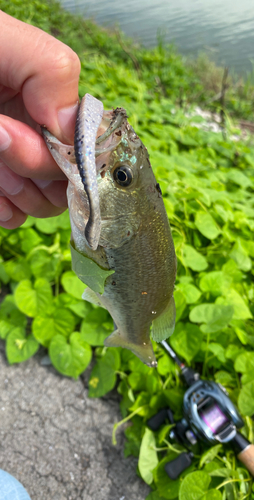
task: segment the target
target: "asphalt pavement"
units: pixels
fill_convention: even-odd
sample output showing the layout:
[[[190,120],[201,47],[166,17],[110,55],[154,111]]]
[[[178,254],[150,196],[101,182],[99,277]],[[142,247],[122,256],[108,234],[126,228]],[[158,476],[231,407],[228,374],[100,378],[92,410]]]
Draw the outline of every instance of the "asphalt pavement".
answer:
[[[88,375],[77,381],[62,376],[51,366],[47,364],[45,352],[41,351],[34,357],[24,363],[10,366],[5,359],[4,344],[1,340],[0,347],[0,468],[8,472],[21,482],[33,500],[144,500],[149,492],[149,488],[136,474],[137,460],[133,457],[123,458],[124,433],[120,428],[117,434],[117,446],[112,445],[112,432],[113,424],[121,419],[118,394],[113,391],[102,399],[88,399],[87,388]]]

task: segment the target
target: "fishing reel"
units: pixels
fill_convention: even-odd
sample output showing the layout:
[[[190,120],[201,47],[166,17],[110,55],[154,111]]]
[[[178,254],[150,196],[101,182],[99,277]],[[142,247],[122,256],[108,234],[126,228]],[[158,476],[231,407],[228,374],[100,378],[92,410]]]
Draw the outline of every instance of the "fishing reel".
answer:
[[[230,443],[238,457],[247,468],[253,476],[254,474],[254,446],[243,436],[237,430],[245,425],[238,411],[230,399],[224,387],[212,381],[200,380],[199,375],[182,363],[168,344],[163,340],[162,345],[179,366],[186,382],[189,387],[186,391],[183,400],[183,418],[179,421],[174,422],[174,417],[170,408],[162,409],[155,415],[148,420],[147,424],[154,431],[158,430],[161,425],[167,420],[174,425],[169,434],[170,439],[174,439],[185,447],[187,451],[181,454],[174,460],[166,464],[165,469],[168,475],[172,479],[176,479],[185,469],[191,465],[199,440],[209,444],[226,444]]]

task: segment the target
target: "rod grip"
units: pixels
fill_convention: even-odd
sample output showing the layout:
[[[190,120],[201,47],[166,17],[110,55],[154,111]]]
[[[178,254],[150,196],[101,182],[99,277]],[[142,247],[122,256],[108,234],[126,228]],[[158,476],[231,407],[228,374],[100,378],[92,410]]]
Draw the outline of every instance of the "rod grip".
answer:
[[[254,446],[253,444],[249,444],[246,448],[237,455],[238,459],[243,463],[253,477],[254,477]]]

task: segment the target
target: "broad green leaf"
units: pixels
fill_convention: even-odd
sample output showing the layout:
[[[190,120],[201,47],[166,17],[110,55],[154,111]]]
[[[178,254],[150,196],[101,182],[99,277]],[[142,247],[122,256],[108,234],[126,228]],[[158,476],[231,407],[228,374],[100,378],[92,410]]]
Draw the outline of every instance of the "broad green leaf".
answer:
[[[179,500],[199,500],[203,499],[208,490],[211,479],[207,473],[202,471],[196,471],[187,475],[183,480],[180,486],[179,495]]]
[[[141,372],[131,372],[128,377],[128,383],[134,392],[135,391],[144,391],[146,388],[146,379]]]
[[[209,345],[208,349],[216,356],[221,363],[226,363],[225,350],[221,344],[211,342]]]
[[[89,397],[101,397],[114,388],[116,381],[116,372],[119,368],[120,362],[120,357],[117,350],[109,348],[106,353],[101,359],[97,361],[96,365],[93,367],[89,381]]]
[[[229,255],[236,263],[239,268],[240,269],[246,272],[250,270],[252,266],[252,262],[248,255],[248,254],[244,249],[241,243],[240,239],[238,239]]]
[[[178,354],[186,359],[188,363],[192,360],[199,350],[201,346],[203,335],[199,327],[190,323],[183,323],[181,322],[177,324],[174,332],[170,339],[170,343],[174,349]]]
[[[40,219],[36,219],[35,224],[36,228],[41,232],[47,234],[51,234],[55,233],[58,227],[58,217],[52,217],[50,218]]]
[[[222,495],[220,491],[216,489],[210,489],[212,490],[208,490],[208,491],[202,498],[202,500],[222,500]]]
[[[217,225],[215,221],[211,215],[207,212],[198,211],[196,214],[195,219],[195,224],[199,231],[207,238],[211,240],[215,239],[221,232],[220,228]]]
[[[164,354],[163,356],[158,359],[158,363],[157,368],[159,374],[168,376],[171,371],[172,371],[172,368],[174,372],[175,367],[174,363],[171,359],[168,354]]]
[[[201,295],[201,293],[198,289],[198,288],[191,284],[187,283],[180,283],[177,285],[177,289],[179,289],[183,294],[185,298],[187,304],[191,304],[197,302],[199,299]]]
[[[80,300],[84,291],[84,284],[80,280],[75,274],[73,271],[67,271],[62,275],[61,279],[61,283],[65,291],[66,292],[72,296]]]
[[[9,260],[9,261],[5,263],[5,270],[8,276],[13,280],[19,282],[22,280],[29,279],[31,276],[31,272],[30,267],[25,259],[20,258],[16,260]]]
[[[233,319],[246,320],[253,317],[252,314],[245,301],[237,291],[233,289],[230,289],[225,297],[218,297],[216,300],[216,306],[217,304],[224,305],[229,305],[234,308],[234,310]]]
[[[42,240],[42,239],[38,234],[33,228],[23,228],[20,232],[21,240],[22,240],[21,247],[24,252],[28,254],[33,249],[37,246],[39,245]]]
[[[234,310],[233,306],[229,305],[212,304],[206,303],[208,304],[201,304],[193,308],[191,312],[189,317],[192,322],[201,323],[206,323],[210,327],[210,331],[214,331],[215,332],[220,330],[224,328],[228,325],[234,314]]]
[[[73,332],[68,340],[62,335],[55,335],[51,341],[49,347],[49,354],[53,365],[58,371],[64,375],[76,378],[85,370],[91,361],[92,353],[91,347],[82,338],[79,332]]]
[[[10,331],[19,326],[19,327],[26,328],[27,320],[26,316],[16,307],[15,301],[13,295],[6,295],[4,299],[1,303],[0,310],[0,338],[5,339],[10,332]]]
[[[44,315],[40,315],[36,316],[32,324],[32,330],[34,335],[38,342],[44,346],[48,347],[50,340],[55,336],[59,334],[67,338],[73,330],[75,326],[75,319],[73,315],[70,311],[66,309],[57,308],[50,311],[50,314],[45,313]]]
[[[228,179],[237,184],[243,188],[246,188],[253,185],[253,182],[242,172],[237,169],[231,169],[228,173],[227,175]]]
[[[220,444],[214,446],[213,447],[203,453],[200,459],[200,461],[199,466],[201,467],[208,462],[211,462],[218,454],[222,449],[222,445]]]
[[[201,271],[205,270],[208,266],[208,264],[206,258],[200,253],[195,250],[192,246],[184,244],[183,249],[182,260],[184,265],[195,271]]]
[[[9,334],[6,341],[6,354],[9,364],[19,363],[24,361],[28,359],[36,353],[39,348],[39,344],[38,343],[32,334],[27,336],[25,330],[19,327],[15,327]]]
[[[33,275],[37,278],[41,277],[46,279],[50,281],[55,281],[60,261],[60,256],[57,254],[51,254],[43,249],[38,249],[37,251],[33,252],[29,259],[30,264]]]
[[[108,313],[105,309],[99,308],[97,307],[87,314],[81,325],[81,332],[82,338],[92,346],[103,346],[105,338],[113,332],[114,328],[113,322]]]
[[[215,373],[215,381],[223,386],[228,387],[226,386],[234,387],[235,383],[235,378],[228,372],[223,370],[219,370],[219,371]],[[225,356],[227,352],[228,351],[226,351]],[[227,359],[227,356],[226,357]]]
[[[235,360],[234,367],[235,371],[243,374],[241,381],[244,385],[245,384],[253,380],[254,366],[254,352],[250,352],[246,351],[237,356]]]
[[[103,294],[104,290],[105,280],[115,272],[113,270],[109,270],[103,269],[90,258],[86,257],[77,251],[71,244],[70,246],[71,250],[72,262],[72,268],[80,280],[88,286],[95,292]]]
[[[246,416],[253,416],[254,412],[254,382],[252,379],[252,381],[243,386],[241,390],[240,391],[238,399],[238,406],[241,413]]]
[[[221,271],[215,271],[208,273],[203,276],[202,277],[200,281],[200,287],[203,292],[208,292],[216,296],[224,294],[229,288],[233,280],[230,275],[228,275],[225,273]]]
[[[141,442],[138,465],[141,477],[147,484],[151,484],[153,481],[153,475],[152,471],[154,470],[158,463],[158,459],[156,449],[155,451],[156,445],[156,441],[153,433],[150,429],[146,427],[144,435]]]
[[[47,309],[51,303],[52,299],[52,291],[49,282],[42,278],[36,280],[34,286],[30,280],[25,280],[21,281],[15,290],[14,294],[16,303],[19,309],[24,313],[31,317],[33,317],[41,313]]]

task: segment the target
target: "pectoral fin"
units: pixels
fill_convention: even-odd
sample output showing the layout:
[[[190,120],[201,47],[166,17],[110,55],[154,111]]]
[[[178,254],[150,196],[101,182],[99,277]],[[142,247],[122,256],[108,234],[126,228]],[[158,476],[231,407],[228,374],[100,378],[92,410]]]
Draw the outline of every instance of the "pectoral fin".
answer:
[[[157,367],[157,362],[151,345],[150,338],[146,344],[135,344],[130,342],[122,335],[118,329],[117,329],[108,337],[104,341],[104,345],[108,347],[120,347],[128,349],[132,351],[135,355],[141,359],[141,361],[151,367]]]
[[[172,296],[166,308],[159,317],[155,319],[152,323],[152,337],[154,341],[159,342],[166,339],[171,336],[174,330],[175,326],[175,317],[176,315],[174,298]]]
[[[91,303],[100,307],[105,308],[100,299],[95,292],[88,287],[83,291],[82,298],[87,301]]]

